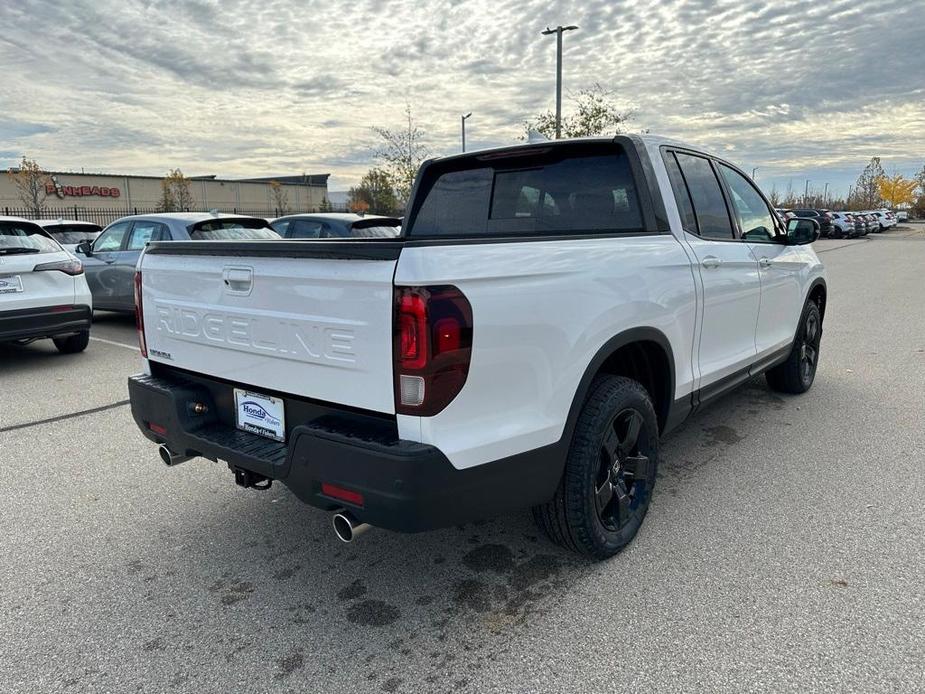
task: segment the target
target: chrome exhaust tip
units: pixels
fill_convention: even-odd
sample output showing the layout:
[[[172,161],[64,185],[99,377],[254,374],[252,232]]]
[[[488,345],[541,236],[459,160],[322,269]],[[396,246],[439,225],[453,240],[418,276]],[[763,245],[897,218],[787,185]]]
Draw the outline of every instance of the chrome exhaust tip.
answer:
[[[190,460],[193,456],[180,455],[172,451],[164,444],[159,447],[159,454],[163,462],[168,466],[174,466]]]
[[[343,543],[351,543],[355,538],[364,533],[372,527],[368,524],[360,522],[352,516],[349,512],[344,511],[334,514],[332,521],[335,534]]]

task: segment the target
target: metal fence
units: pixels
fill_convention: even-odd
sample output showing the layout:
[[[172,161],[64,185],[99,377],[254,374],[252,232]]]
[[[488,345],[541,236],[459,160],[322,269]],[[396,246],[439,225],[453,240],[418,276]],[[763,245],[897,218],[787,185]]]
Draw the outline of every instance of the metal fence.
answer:
[[[63,219],[85,221],[105,226],[118,219],[127,215],[150,214],[161,212],[155,208],[89,208],[77,206],[50,206],[45,208],[37,215],[34,210],[27,208],[4,207],[0,209],[3,215],[32,219]],[[266,218],[273,218],[290,214],[320,212],[318,208],[301,210],[257,209],[221,208],[211,208],[207,210],[186,210],[194,212],[210,212],[214,210],[223,213],[238,214]],[[345,205],[329,204],[327,210],[341,212],[347,211]]]

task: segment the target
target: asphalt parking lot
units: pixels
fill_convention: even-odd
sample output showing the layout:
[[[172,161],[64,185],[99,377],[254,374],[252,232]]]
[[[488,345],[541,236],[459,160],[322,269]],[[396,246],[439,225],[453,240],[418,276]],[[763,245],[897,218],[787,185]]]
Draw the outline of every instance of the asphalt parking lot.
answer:
[[[126,403],[125,378],[139,369],[132,319],[100,313],[86,354],[58,355],[50,343],[0,349],[0,462],[0,692],[327,692],[878,691],[922,691],[925,671],[925,228],[904,226],[864,240],[817,242],[829,274],[829,300],[817,383],[805,397],[781,397],[757,380],[692,419],[665,441],[658,485],[647,521],[630,549],[605,564],[580,561],[544,540],[526,513],[413,537],[373,530],[348,547],[335,540],[328,515],[302,505],[279,484],[266,493],[238,489],[225,466],[197,460],[168,470],[134,426]]]

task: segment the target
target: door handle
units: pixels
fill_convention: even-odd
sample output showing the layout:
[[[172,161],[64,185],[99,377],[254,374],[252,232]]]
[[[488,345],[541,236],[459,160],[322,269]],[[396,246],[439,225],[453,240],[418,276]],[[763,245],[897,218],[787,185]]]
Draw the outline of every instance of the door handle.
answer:
[[[765,268],[769,268],[773,266],[773,262],[770,258],[766,257],[761,257],[758,261],[760,267]]]
[[[237,294],[249,294],[253,285],[253,269],[245,267],[225,267],[223,270],[223,281],[227,291]]]
[[[721,265],[723,261],[719,258],[714,256],[707,256],[702,259],[701,263],[704,268],[713,269],[717,268]]]

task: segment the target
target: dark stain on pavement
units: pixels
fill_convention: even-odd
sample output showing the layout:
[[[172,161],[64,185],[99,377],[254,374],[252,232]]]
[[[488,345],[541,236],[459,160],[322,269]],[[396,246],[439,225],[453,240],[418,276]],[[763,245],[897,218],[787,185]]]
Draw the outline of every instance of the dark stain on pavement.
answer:
[[[352,604],[347,610],[346,614],[348,621],[358,625],[379,627],[388,625],[398,620],[401,614],[398,608],[383,601],[371,599]]]
[[[741,436],[736,430],[731,427],[724,425],[718,425],[713,427],[704,427],[704,432],[706,432],[710,438],[702,444],[705,447],[714,447],[722,443],[723,444],[731,445],[742,441],[745,437]]]
[[[382,690],[388,692],[396,692],[399,688],[403,680],[397,677],[390,677],[384,682],[382,686]]]
[[[226,606],[230,606],[247,598],[247,596],[255,590],[255,586],[251,583],[247,582],[237,582],[229,586],[227,591],[221,598],[221,603]]]
[[[301,650],[294,650],[281,658],[277,659],[278,671],[274,679],[280,680],[284,679],[304,666],[304,659]]]
[[[361,597],[367,593],[367,589],[362,580],[358,579],[347,586],[338,591],[337,596],[339,599],[343,601],[355,599]]]
[[[462,561],[469,569],[478,573],[489,571],[502,574],[512,571],[514,567],[514,557],[512,552],[507,546],[499,544],[485,544],[465,554]]]

